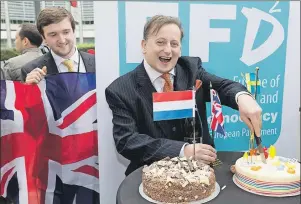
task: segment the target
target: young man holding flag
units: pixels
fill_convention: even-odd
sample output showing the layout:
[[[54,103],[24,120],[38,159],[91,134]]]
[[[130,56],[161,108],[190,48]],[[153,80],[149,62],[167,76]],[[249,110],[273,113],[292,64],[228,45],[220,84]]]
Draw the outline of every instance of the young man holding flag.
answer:
[[[45,42],[51,51],[36,59],[24,65],[21,69],[21,79],[28,84],[37,84],[47,75],[68,72],[78,72],[80,73],[95,72],[95,56],[91,54],[78,50],[76,46],[76,42],[75,27],[76,23],[71,13],[63,7],[47,7],[39,13],[37,20],[37,27]]]
[[[252,97],[244,86],[236,82],[218,77],[208,73],[203,69],[201,59],[197,57],[181,57],[181,43],[183,36],[183,30],[180,22],[177,18],[159,15],[148,20],[144,28],[143,39],[141,43],[144,60],[136,69],[116,79],[106,90],[106,98],[113,115],[113,134],[117,150],[122,155],[131,161],[125,173],[127,175],[139,167],[167,157],[183,156],[190,157],[195,155],[196,159],[200,160],[206,163],[210,163],[216,160],[216,150],[211,146],[213,142],[209,134],[208,126],[206,118],[206,107],[205,102],[210,100],[210,81],[212,84],[212,88],[217,91],[221,100],[222,104],[240,110],[241,117],[248,125],[251,129],[256,131],[257,135],[260,135],[261,122],[261,109],[257,103]],[[186,144],[183,137],[191,137],[184,125],[190,119],[180,119],[168,118],[168,120],[157,120],[158,112],[170,111],[167,106],[174,107],[179,111],[184,111],[177,109],[178,105],[166,104],[165,109],[161,107],[157,109],[157,98],[152,96],[154,92],[166,92],[192,90],[197,81],[201,81],[202,84],[195,94],[198,111],[203,129],[198,131],[198,137],[203,136],[203,144]],[[166,101],[170,101],[172,97],[170,96]],[[184,98],[178,98],[180,102]]]

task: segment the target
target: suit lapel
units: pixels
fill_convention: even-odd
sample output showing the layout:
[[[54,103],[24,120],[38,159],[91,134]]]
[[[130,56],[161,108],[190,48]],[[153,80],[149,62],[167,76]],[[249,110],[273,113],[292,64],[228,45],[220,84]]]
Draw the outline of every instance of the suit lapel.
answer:
[[[148,75],[144,67],[143,63],[141,63],[137,69],[137,77],[136,77],[138,85],[139,85],[138,91],[140,95],[144,100],[146,107],[148,111],[148,114],[150,114],[153,120],[153,109],[152,94],[155,92],[157,92],[153,85],[152,84]],[[161,128],[165,135],[165,137],[168,137],[169,134],[168,121],[154,121],[154,125],[155,124],[160,128]],[[156,137],[156,135],[153,136]]]
[[[140,94],[140,96],[144,99],[145,103],[146,106],[150,114],[152,114],[152,106],[153,108],[152,101],[152,93],[156,92],[156,91],[151,82],[149,78],[143,65],[141,63],[137,69],[137,75],[136,79],[139,86],[138,90]]]
[[[79,52],[81,56],[86,69],[86,72],[95,72],[95,62],[90,55],[84,52],[79,51]]]
[[[174,90],[177,91],[192,89],[192,85],[190,88],[189,85],[189,77],[187,73],[186,73],[181,65],[177,64],[175,68],[175,71],[176,75],[174,81]]]
[[[58,70],[57,66],[56,65],[52,55],[51,52],[49,52],[45,54],[44,65],[43,64],[41,68],[40,66],[41,69],[44,66],[48,67],[47,68],[47,74],[55,74],[59,73]]]

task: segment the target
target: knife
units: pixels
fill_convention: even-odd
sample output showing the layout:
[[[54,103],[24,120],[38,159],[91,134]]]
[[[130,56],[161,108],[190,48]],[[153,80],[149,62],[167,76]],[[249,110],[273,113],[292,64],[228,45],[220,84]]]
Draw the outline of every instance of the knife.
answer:
[[[260,154],[262,162],[266,164],[267,163],[265,157],[263,148],[261,142],[262,142],[261,137],[257,137],[255,133],[254,134],[255,139],[258,149],[258,150]]]

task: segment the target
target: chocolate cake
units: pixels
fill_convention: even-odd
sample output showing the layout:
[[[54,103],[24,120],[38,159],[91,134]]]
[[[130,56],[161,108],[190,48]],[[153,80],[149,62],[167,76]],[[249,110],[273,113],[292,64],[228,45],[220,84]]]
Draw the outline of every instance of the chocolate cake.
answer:
[[[185,203],[200,200],[209,197],[215,190],[215,181],[216,183],[215,175],[212,169],[207,165],[197,161],[183,157],[176,157],[172,158],[166,158],[162,160],[155,162],[148,166],[144,166],[142,174],[142,180],[143,190],[145,194],[154,200],[161,202],[168,203]]]

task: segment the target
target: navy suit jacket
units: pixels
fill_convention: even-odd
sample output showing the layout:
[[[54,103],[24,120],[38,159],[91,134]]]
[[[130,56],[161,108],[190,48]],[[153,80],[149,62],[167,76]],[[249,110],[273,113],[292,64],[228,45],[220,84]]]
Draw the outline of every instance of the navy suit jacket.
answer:
[[[125,173],[127,175],[139,167],[167,157],[172,157],[179,156],[180,151],[185,142],[183,137],[191,137],[192,129],[189,119],[184,119],[165,121],[153,121],[152,107],[152,93],[156,91],[151,82],[144,67],[142,62],[136,69],[118,78],[107,87],[105,92],[107,102],[113,114],[113,135],[118,152],[131,161]],[[196,123],[198,128],[197,132],[198,136],[203,136],[203,143],[214,145],[209,133],[206,112],[206,102],[210,102],[210,80],[213,87],[218,93],[222,104],[237,109],[238,107],[235,100],[235,96],[239,91],[248,91],[244,86],[236,82],[218,77],[208,73],[202,67],[201,59],[197,57],[180,57],[175,67],[174,90],[190,90],[195,84],[196,79],[202,80],[202,86],[198,90],[196,94],[196,99],[200,117],[201,120]],[[201,121],[203,129],[199,127]]]

